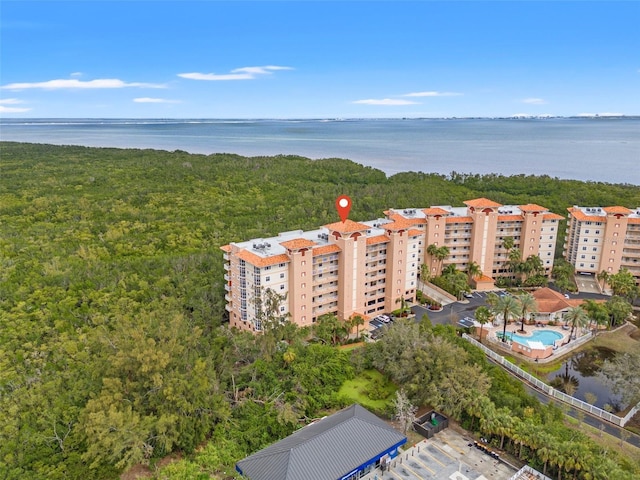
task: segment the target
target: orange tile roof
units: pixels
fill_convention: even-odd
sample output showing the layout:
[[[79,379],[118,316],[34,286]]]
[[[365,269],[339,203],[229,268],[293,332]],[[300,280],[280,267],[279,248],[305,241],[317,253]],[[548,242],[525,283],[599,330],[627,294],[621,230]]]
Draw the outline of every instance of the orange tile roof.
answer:
[[[494,280],[493,278],[483,274],[479,277],[475,278],[475,281],[478,282],[493,282]]]
[[[640,218],[629,218],[628,221],[629,224],[640,224]]]
[[[231,245],[227,244],[228,245],[221,246],[220,249],[227,253],[231,252]]]
[[[289,241],[281,242],[280,245],[289,250],[297,250],[303,248],[307,248],[317,244],[314,241],[302,238],[297,238]]]
[[[549,288],[545,287],[537,290],[532,294],[536,300],[538,312],[543,313],[550,313],[557,312],[561,310],[569,308],[571,305],[563,295]]]
[[[499,215],[498,217],[498,221],[502,222],[513,221],[523,221],[523,217],[520,215]]]
[[[285,254],[280,254],[267,257],[262,257],[252,253],[246,250],[241,250],[237,253],[237,257],[255,266],[262,267],[281,263],[285,263],[290,261],[289,257]]]
[[[498,207],[502,206],[502,205],[489,199],[483,197],[466,201],[462,202],[467,206],[476,208],[487,207]]]
[[[395,213],[387,217],[391,220],[396,221],[400,221],[404,222],[408,225],[418,225],[426,223],[424,218],[407,218],[399,214]]]
[[[326,245],[314,248],[312,251],[313,256],[324,255],[326,254],[337,253],[341,251],[340,247],[336,244],[328,244],[330,245]]]
[[[401,230],[406,230],[415,225],[413,222],[409,222],[404,219],[399,219],[392,222],[393,223],[384,224],[382,227],[386,230],[396,231]]]
[[[519,206],[519,209],[524,212],[544,212],[548,210],[548,209],[539,205],[535,204],[525,204],[527,205],[523,205]]]
[[[566,218],[561,215],[553,213],[545,213],[543,216],[543,220],[563,220]]]
[[[336,231],[342,233],[349,233],[367,231],[370,227],[364,224],[347,219],[344,223],[342,222],[337,222],[330,224],[324,226],[331,231]]]
[[[424,234],[424,232],[420,230],[416,229],[411,229],[408,231],[408,235],[411,236],[419,236]]]
[[[371,245],[380,243],[384,243],[389,241],[389,238],[385,235],[377,235],[379,236],[369,237],[365,240],[367,245]]]
[[[439,207],[432,207],[421,210],[426,214],[424,215],[447,215],[451,213]]]
[[[603,216],[587,215],[577,208],[571,207],[567,208],[567,209],[577,220],[582,221],[602,222],[606,220]]]
[[[633,212],[629,209],[625,207],[619,206],[611,206],[609,207],[604,207],[603,210],[608,213],[615,214],[629,214]]]
[[[446,223],[472,223],[473,221],[472,217],[466,216],[462,217],[447,217],[446,219]]]

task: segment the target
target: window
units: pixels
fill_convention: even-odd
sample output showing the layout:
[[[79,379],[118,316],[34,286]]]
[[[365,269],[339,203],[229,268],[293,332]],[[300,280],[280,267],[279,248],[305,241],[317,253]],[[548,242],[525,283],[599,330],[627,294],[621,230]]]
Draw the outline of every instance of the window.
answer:
[[[596,256],[592,256],[591,259],[594,260],[596,259]]]
[[[586,229],[584,233],[586,234],[590,233],[590,230],[588,229]]]
[[[270,280],[270,276],[267,276],[265,279],[266,282],[269,282]]]
[[[281,279],[285,277],[285,274],[284,273],[280,273],[280,277]]]
[[[596,234],[600,234],[600,230],[596,230],[595,233]]]
[[[285,286],[284,285],[280,285],[280,290],[284,290]]]

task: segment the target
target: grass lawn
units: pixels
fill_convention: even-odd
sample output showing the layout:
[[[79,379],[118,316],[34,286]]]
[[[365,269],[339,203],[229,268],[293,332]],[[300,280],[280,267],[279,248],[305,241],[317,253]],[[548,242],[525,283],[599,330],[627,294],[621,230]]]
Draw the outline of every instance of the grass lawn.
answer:
[[[347,380],[339,390],[339,394],[347,397],[366,408],[376,411],[384,411],[392,401],[397,388],[394,384],[390,382],[377,370],[366,370],[352,380]]]
[[[630,352],[636,349],[640,346],[640,343],[629,335],[634,332],[635,328],[628,326],[612,331],[599,333],[590,344],[596,346],[608,348],[620,353]]]

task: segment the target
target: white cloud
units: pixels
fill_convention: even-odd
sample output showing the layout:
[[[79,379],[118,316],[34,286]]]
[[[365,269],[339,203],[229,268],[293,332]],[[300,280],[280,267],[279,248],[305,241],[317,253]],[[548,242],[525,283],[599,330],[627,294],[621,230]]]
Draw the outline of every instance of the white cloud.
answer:
[[[548,104],[546,103],[548,102],[543,99],[539,98],[526,98],[522,100],[522,103],[534,105],[543,105]]]
[[[34,82],[14,83],[2,86],[0,88],[10,90],[39,89],[53,90],[56,89],[114,89],[135,87],[138,88],[166,88],[164,85],[138,82],[130,82],[128,83],[118,79],[98,79],[87,81],[82,81],[75,79],[58,79],[42,82]]]
[[[248,80],[257,78],[259,76],[272,74],[274,71],[287,70],[292,70],[292,67],[278,66],[258,66],[256,67],[243,67],[232,70],[231,72],[226,74],[204,73],[195,72],[178,74],[179,77],[194,80],[220,81],[239,80]]]
[[[15,105],[23,103],[21,100],[14,98],[8,98],[6,99],[0,99],[0,113],[22,113],[27,112],[31,110],[31,108],[15,107],[8,107],[4,105]]]
[[[81,72],[74,72],[70,74],[70,76],[75,77],[79,77],[83,75],[83,73]]]
[[[136,103],[160,103],[171,104],[180,103],[179,101],[175,100],[165,99],[161,98],[139,97],[140,98],[135,98],[132,100]]]
[[[384,99],[370,99],[358,100],[351,103],[358,104],[375,105],[394,106],[409,105],[418,104],[420,103],[401,99],[393,99],[388,98]]]
[[[403,96],[408,97],[440,97],[455,96],[459,96],[463,95],[462,93],[450,92],[427,91],[422,92],[416,92],[403,95]]]

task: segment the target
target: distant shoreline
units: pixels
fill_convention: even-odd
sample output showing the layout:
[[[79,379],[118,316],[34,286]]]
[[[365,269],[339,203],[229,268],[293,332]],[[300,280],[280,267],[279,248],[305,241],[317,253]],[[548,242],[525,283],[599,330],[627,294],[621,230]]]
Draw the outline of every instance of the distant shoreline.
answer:
[[[41,118],[0,120],[0,140],[58,145],[76,145],[92,147],[152,149],[168,151],[179,150],[196,154],[231,153],[247,157],[260,156],[297,155],[312,159],[341,158],[383,171],[388,176],[411,171],[448,175],[454,172],[479,174],[532,175],[597,182],[640,185],[640,117],[555,117],[551,118],[413,119],[177,119],[160,118],[130,119],[122,118],[84,119],[80,118],[56,119]]]

